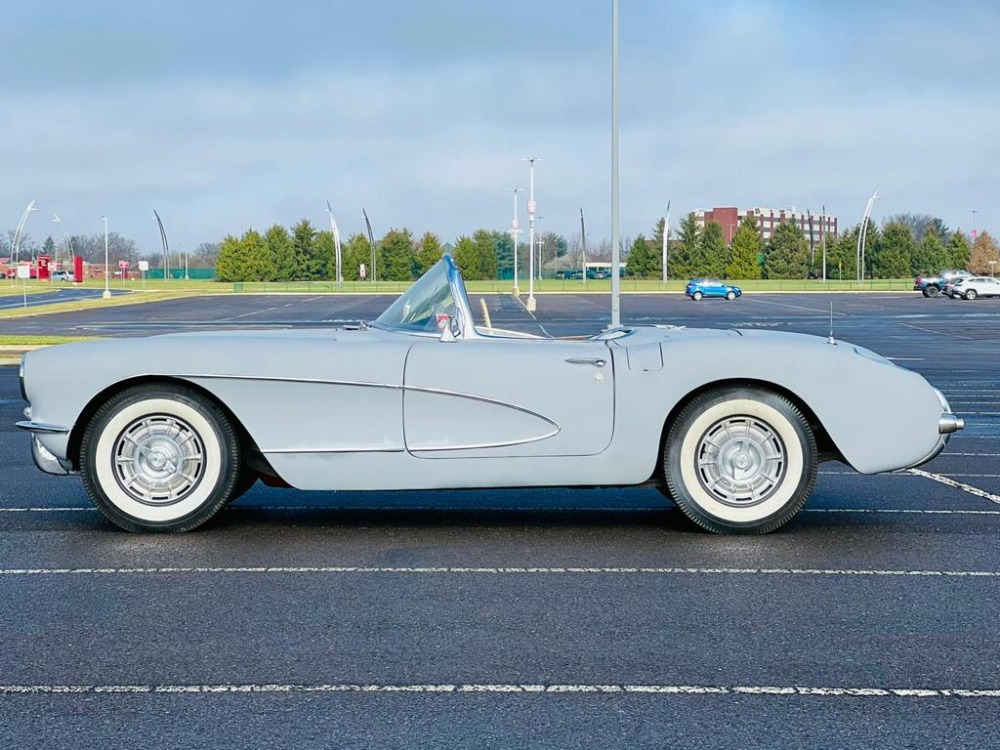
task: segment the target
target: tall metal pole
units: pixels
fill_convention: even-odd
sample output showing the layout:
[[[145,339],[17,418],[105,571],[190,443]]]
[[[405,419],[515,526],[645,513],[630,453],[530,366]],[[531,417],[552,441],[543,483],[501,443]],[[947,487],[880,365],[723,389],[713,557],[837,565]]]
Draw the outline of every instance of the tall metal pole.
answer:
[[[827,279],[827,265],[826,246],[827,224],[825,210],[825,204],[822,208],[821,228],[822,236],[821,235],[822,249],[822,279],[825,283]]]
[[[664,222],[662,246],[662,279],[665,284],[668,280],[668,269],[669,253],[668,242],[670,227],[671,202],[668,198],[667,208]]]
[[[534,196],[534,166],[538,158],[533,156],[522,159],[528,161],[530,166],[530,181],[528,211],[529,217],[529,294],[526,303],[526,309],[530,312],[536,311],[536,301],[534,295],[534,258],[535,236],[535,218],[537,207]]]
[[[971,232],[973,246],[975,243],[977,238],[976,219],[976,215],[978,212],[978,210],[969,210],[972,215],[972,234]]]
[[[52,218],[53,223],[58,223],[62,234],[68,258],[67,259],[68,264],[72,263],[72,255],[73,253],[71,243],[66,231],[65,226],[60,217],[54,212],[52,213],[53,219]],[[58,264],[58,257],[57,259],[57,266]]]
[[[581,235],[581,259],[583,284],[586,286],[587,278],[587,263],[586,240],[584,217],[582,206],[580,209]]]
[[[109,253],[108,230],[108,220],[106,216],[102,215],[100,218],[104,223],[104,234],[105,256],[104,272],[105,278],[105,289],[102,296],[105,299],[110,299],[111,295],[109,285]]]
[[[620,176],[619,153],[619,78],[618,74],[619,52],[619,0],[612,0],[612,214],[611,237],[612,249],[611,268],[612,288],[611,311],[611,328],[620,327],[620,276],[619,272],[620,254]]]
[[[168,240],[163,223],[156,210],[154,208],[154,217],[157,223],[161,237],[161,241],[163,250],[164,262],[164,280],[168,281],[170,277],[169,260],[169,249]]]
[[[376,265],[377,253],[373,234],[370,221],[365,209],[363,207],[362,209],[366,225],[367,233],[369,238],[371,253],[371,280],[374,284],[377,280],[376,271]]]
[[[519,296],[518,257],[518,236],[520,232],[518,214],[518,204],[517,195],[521,188],[511,188],[507,189],[513,193],[513,216],[511,224],[511,233],[513,241],[513,263],[514,267],[513,276],[513,292],[514,296]]]
[[[865,247],[868,222],[874,203],[879,198],[877,188],[867,202],[859,234],[856,255],[858,281],[864,281],[865,259]]]
[[[343,288],[342,257],[340,235],[337,223],[329,201],[326,204],[331,223],[331,230],[334,243],[335,255],[335,273],[338,288]]]
[[[12,253],[15,257],[15,264],[19,263],[19,255],[20,241],[23,230],[29,215],[34,210],[35,198],[28,205],[22,214],[16,228],[12,248]]]

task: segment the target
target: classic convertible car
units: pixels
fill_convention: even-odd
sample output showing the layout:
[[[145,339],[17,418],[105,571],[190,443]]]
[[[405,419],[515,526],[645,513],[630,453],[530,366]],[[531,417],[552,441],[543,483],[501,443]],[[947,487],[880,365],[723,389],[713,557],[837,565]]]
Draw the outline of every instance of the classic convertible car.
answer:
[[[605,330],[590,338],[554,339],[477,325],[459,270],[447,254],[374,322],[354,329],[223,331],[77,343],[31,352],[21,362],[21,385],[29,407],[18,426],[30,432],[33,458],[43,472],[80,475],[91,499],[109,520],[126,530],[174,532],[197,528],[256,482],[314,490],[385,490],[567,486],[656,485],[696,524],[714,532],[765,533],[784,525],[803,507],[814,486],[819,462],[837,459],[866,474],[917,466],[939,454],[951,433],[963,427],[941,393],[916,374],[858,346],[811,336],[748,330],[685,329],[672,326],[629,326]]]

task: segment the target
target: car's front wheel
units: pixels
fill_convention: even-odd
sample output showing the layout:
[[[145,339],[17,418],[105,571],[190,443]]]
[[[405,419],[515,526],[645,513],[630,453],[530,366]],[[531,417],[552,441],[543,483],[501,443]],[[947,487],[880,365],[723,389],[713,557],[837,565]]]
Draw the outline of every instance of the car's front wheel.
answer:
[[[812,429],[799,409],[784,396],[756,387],[730,387],[707,391],[687,403],[669,429],[663,451],[663,461],[668,493],[684,514],[696,524],[714,533],[763,534],[781,527],[800,511],[814,488],[817,474],[817,449]]]
[[[736,299],[736,293],[732,291],[728,291],[726,294],[726,299],[731,301]]]
[[[241,445],[226,415],[214,404],[189,388],[159,385],[128,388],[112,398],[99,409],[87,427],[82,438],[80,468],[85,488],[98,509],[113,523],[128,531],[174,532],[188,531],[208,521],[227,501],[233,493],[241,474]]]

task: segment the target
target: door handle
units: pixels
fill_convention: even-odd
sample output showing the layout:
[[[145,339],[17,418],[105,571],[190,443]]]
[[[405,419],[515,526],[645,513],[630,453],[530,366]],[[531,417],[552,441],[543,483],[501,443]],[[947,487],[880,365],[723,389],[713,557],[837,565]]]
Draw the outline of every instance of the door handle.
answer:
[[[564,361],[569,364],[586,365],[591,365],[600,368],[604,367],[606,363],[605,359],[596,358],[592,359],[580,358],[569,358]]]

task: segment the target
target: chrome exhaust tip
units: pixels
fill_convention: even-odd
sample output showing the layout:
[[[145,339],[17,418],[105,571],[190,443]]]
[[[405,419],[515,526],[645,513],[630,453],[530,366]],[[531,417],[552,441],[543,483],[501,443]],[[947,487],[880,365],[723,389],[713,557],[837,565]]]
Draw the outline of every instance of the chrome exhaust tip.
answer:
[[[950,434],[958,431],[964,429],[965,425],[965,421],[953,414],[946,413],[941,415],[939,422],[939,434]]]

